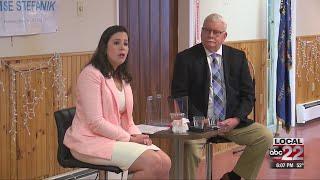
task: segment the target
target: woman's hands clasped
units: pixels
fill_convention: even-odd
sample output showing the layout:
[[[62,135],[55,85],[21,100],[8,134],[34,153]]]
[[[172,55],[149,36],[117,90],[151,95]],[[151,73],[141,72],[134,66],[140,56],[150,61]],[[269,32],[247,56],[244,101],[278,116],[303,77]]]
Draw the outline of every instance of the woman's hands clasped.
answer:
[[[152,144],[152,140],[150,139],[148,135],[140,134],[132,134],[130,138],[130,142],[133,142],[145,145],[150,145]]]

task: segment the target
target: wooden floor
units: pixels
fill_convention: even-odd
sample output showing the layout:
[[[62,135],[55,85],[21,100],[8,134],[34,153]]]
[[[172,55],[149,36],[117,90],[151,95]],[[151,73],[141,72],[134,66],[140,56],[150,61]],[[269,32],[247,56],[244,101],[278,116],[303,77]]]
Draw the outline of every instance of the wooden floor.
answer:
[[[257,178],[269,180],[270,179],[295,179],[299,180],[304,179],[320,179],[320,118],[307,123],[303,125],[299,125],[291,130],[290,134],[286,134],[284,131],[280,130],[280,137],[289,137],[304,138],[304,169],[270,169],[269,164],[270,160],[268,154],[266,156],[261,169]],[[239,153],[234,155],[231,150],[226,152],[213,156],[213,178],[218,179],[226,172],[231,171],[240,155]],[[205,173],[204,170],[205,163],[201,163],[199,170],[199,179],[203,179]]]

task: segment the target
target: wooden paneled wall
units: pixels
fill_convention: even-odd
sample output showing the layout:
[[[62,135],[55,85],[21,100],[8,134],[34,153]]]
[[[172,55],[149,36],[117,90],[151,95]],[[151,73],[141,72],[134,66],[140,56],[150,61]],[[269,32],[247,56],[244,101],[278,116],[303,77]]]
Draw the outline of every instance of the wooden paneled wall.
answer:
[[[0,81],[4,83],[4,92],[0,89],[0,126],[2,131],[0,131],[0,162],[1,166],[0,171],[0,179],[21,179],[44,178],[71,170],[59,166],[56,158],[57,148],[57,139],[56,126],[54,121],[53,112],[60,108],[54,99],[57,89],[52,88],[53,79],[53,75],[48,72],[52,70],[49,66],[45,71],[45,86],[47,87],[44,98],[38,104],[35,109],[36,116],[29,121],[30,133],[30,137],[23,124],[23,106],[24,101],[22,96],[24,85],[23,77],[17,74],[16,80],[17,90],[17,125],[16,123],[17,130],[16,141],[13,141],[9,132],[12,121],[9,89],[11,80],[8,68],[2,65],[0,68]],[[134,117],[136,124],[141,123],[141,118],[136,117],[143,117],[145,98],[140,95],[141,88],[147,94],[160,87],[159,83],[164,85],[159,91],[169,92],[169,85],[171,74],[168,67],[164,69],[158,61],[163,60],[161,57],[153,58],[148,55],[149,59],[155,59],[151,62],[146,59],[139,63],[139,68],[135,68],[131,69],[134,76],[134,80],[132,85],[136,90],[134,93],[135,102],[134,107]],[[245,51],[249,60],[253,62],[256,72],[255,76],[257,83],[256,89],[257,105],[257,116],[256,120],[265,125],[265,113],[266,109],[265,104],[266,89],[265,84],[266,58],[266,40],[256,40],[254,41],[228,42],[228,44]],[[74,89],[76,84],[76,80],[81,70],[91,57],[92,52],[82,52],[84,53],[61,54],[63,75],[65,79],[65,94],[67,97],[67,107],[74,106],[75,98]],[[39,56],[0,58],[10,65],[18,64],[22,68],[27,64],[31,63],[48,61],[53,55],[43,55]],[[31,85],[39,92],[42,86],[40,70],[32,73]],[[215,146],[215,151],[220,152],[234,146],[234,144],[221,144]],[[168,151],[170,144],[161,142],[156,140],[156,144],[160,145],[164,150]],[[166,85],[160,80],[167,77]],[[170,56],[168,61],[173,61],[175,58]],[[148,73],[144,72],[147,68],[151,68]],[[153,77],[157,80],[155,80],[149,75],[156,73]],[[132,63],[137,62],[131,57]],[[140,77],[136,79],[138,73]]]
[[[16,72],[16,97],[17,123],[13,123],[18,133],[13,137],[9,131],[12,127],[12,117],[11,113],[13,109],[10,99],[10,82],[12,82],[11,75],[8,67],[2,65],[0,68],[0,81],[4,83],[4,91],[0,90],[0,125],[1,129],[0,134],[0,162],[1,166],[0,171],[0,179],[41,179],[64,172],[71,170],[65,169],[59,166],[57,160],[57,132],[53,114],[54,111],[60,108],[54,99],[57,89],[52,87],[53,81],[52,67],[43,67],[44,77],[44,81],[41,81],[42,72],[39,70],[31,73],[30,85],[36,90],[37,96],[43,87],[43,82],[46,89],[43,98],[35,107],[35,117],[28,121],[28,126],[30,130],[30,136],[24,125],[24,110],[23,106],[25,103],[23,96],[25,86],[25,82],[20,73]],[[63,76],[65,79],[65,92],[67,107],[74,106],[74,90],[77,77],[82,67],[87,63],[90,58],[92,53],[61,54]],[[12,57],[8,58],[0,58],[3,61],[11,67],[19,67],[19,70],[27,70],[30,66],[36,66],[36,63],[47,62],[53,55],[42,55],[40,56]],[[29,100],[32,100],[32,92],[28,91],[27,94]],[[14,142],[13,138],[17,139]]]
[[[266,125],[266,110],[267,85],[266,79],[267,69],[267,41],[265,40],[248,40],[250,41],[228,42],[227,43],[227,44],[235,48],[242,50],[246,53],[247,59],[252,62],[254,66],[256,83],[255,87],[256,105],[256,115],[255,120],[260,123]]]
[[[296,44],[297,42],[296,63],[296,103],[303,103],[312,101],[320,99],[320,90],[319,92],[320,86],[320,35],[312,35],[308,36],[303,36],[297,37]]]

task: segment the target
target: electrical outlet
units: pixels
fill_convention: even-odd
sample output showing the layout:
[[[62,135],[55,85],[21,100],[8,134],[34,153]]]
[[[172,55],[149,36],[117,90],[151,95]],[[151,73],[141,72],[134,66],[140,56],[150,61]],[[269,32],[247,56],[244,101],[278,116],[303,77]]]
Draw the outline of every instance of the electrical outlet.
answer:
[[[84,0],[77,0],[77,16],[82,17],[84,14]]]

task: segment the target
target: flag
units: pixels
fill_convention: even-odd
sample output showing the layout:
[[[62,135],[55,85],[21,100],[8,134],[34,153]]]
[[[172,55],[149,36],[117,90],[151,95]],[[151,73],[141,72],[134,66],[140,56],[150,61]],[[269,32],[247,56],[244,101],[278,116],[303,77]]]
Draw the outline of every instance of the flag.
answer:
[[[278,48],[277,71],[276,97],[276,110],[277,120],[282,122],[283,127],[285,128],[287,132],[290,131],[291,121],[291,93],[290,89],[289,70],[292,64],[292,60],[291,37],[291,0],[281,0],[280,9],[280,23],[279,27]]]

